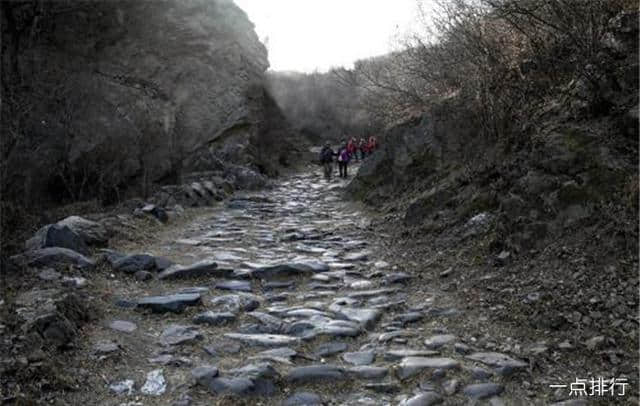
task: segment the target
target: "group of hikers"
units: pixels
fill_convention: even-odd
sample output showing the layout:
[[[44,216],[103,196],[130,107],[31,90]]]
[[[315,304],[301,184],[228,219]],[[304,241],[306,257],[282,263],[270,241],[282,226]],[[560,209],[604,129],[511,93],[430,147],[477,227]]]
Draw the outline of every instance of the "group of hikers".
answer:
[[[323,166],[325,179],[330,180],[333,172],[334,156],[338,164],[339,172],[339,176],[343,178],[347,178],[347,170],[349,162],[353,159],[356,161],[363,160],[377,149],[378,145],[376,137],[370,136],[367,142],[363,137],[358,143],[355,137],[347,141],[343,139],[337,152],[332,149],[329,141],[326,142],[320,153],[320,161]]]

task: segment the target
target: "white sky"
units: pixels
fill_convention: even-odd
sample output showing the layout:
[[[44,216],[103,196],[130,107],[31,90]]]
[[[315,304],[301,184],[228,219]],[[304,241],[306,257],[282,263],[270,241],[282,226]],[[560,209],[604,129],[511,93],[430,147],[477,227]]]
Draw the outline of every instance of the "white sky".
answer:
[[[341,66],[350,67],[354,61],[367,57],[384,54],[394,49],[395,38],[408,30],[417,15],[417,0],[234,0],[248,15],[250,19],[256,26],[256,32],[263,43],[268,37],[267,46],[269,53],[270,69],[280,71],[286,70],[310,72],[316,70],[323,72],[333,67]]]

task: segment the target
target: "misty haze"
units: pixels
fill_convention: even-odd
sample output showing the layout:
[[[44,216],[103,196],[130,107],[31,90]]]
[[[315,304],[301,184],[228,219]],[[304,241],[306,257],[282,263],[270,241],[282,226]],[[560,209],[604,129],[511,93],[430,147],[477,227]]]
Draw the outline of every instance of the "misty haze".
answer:
[[[117,406],[294,405],[639,405],[639,198],[639,0],[103,0],[1,0],[0,9],[2,37],[0,115],[0,403],[10,405],[112,405]]]

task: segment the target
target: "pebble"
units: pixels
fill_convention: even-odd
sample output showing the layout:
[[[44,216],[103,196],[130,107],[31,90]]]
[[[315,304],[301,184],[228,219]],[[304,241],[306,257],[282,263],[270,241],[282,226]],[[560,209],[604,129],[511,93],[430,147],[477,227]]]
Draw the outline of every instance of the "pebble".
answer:
[[[113,320],[109,325],[110,328],[114,330],[126,333],[130,333],[134,332],[137,328],[136,324],[133,323],[128,321],[120,320]]]
[[[162,369],[156,369],[158,370],[153,370],[148,373],[144,384],[140,390],[144,394],[148,395],[157,396],[162,395],[166,390],[166,382],[163,373]]]
[[[116,382],[109,385],[109,389],[116,393],[116,394],[121,395],[123,394],[130,395],[133,393],[134,381],[132,380],[123,380],[125,381]]]

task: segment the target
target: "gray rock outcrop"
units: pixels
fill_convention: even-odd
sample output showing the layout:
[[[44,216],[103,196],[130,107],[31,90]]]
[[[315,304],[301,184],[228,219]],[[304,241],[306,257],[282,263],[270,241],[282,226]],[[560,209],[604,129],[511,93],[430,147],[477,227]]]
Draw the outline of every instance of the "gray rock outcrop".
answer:
[[[198,0],[187,2],[168,0],[149,2],[126,0],[117,2],[24,2],[2,4],[2,35],[8,51],[2,58],[3,80],[11,94],[30,108],[15,120],[20,122],[20,130],[29,135],[10,140],[12,148],[6,158],[10,172],[6,178],[15,194],[47,196],[51,200],[88,198],[97,195],[106,198],[122,188],[153,182],[179,184],[182,173],[217,170],[221,176],[234,178],[239,187],[259,187],[265,182],[261,174],[276,174],[278,166],[286,162],[286,138],[289,129],[273,100],[263,88],[264,74],[268,66],[267,51],[258,38],[246,14],[230,0]],[[6,128],[13,123],[3,122],[3,134],[14,134]],[[21,108],[12,104],[3,108]]]

